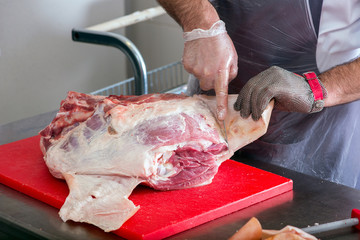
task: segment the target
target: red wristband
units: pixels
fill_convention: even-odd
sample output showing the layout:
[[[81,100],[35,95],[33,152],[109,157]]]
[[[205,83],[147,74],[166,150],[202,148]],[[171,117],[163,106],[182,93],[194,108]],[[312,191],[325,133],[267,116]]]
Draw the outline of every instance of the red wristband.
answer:
[[[322,87],[317,76],[314,72],[305,72],[307,73],[303,73],[303,75],[308,82],[313,93],[314,97],[314,101],[323,100],[324,98]]]

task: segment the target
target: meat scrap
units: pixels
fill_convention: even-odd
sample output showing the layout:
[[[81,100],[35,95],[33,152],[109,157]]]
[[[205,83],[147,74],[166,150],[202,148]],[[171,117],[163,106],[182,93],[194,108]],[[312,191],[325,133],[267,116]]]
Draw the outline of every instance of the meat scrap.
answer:
[[[229,96],[229,113],[225,121],[228,143],[224,138],[220,126],[215,117],[216,102],[215,97],[201,96],[188,97],[184,95],[168,94],[151,94],[139,96],[95,96],[69,91],[67,98],[61,102],[60,110],[50,124],[40,132],[41,138],[40,146],[47,166],[54,177],[66,180],[70,192],[59,214],[63,221],[71,220],[93,224],[107,231],[116,230],[140,208],[127,198],[138,184],[143,183],[157,190],[173,190],[201,186],[211,183],[221,163],[232,156],[235,151],[258,138],[266,132],[272,108],[272,104],[266,109],[261,120],[254,122],[251,118],[243,119],[239,117],[239,113],[233,110],[232,105],[236,99],[236,95]]]
[[[228,240],[317,240],[317,238],[296,227],[288,225],[280,230],[270,230],[262,229],[261,224],[257,218],[252,217],[247,223],[238,230],[235,234],[231,236]]]

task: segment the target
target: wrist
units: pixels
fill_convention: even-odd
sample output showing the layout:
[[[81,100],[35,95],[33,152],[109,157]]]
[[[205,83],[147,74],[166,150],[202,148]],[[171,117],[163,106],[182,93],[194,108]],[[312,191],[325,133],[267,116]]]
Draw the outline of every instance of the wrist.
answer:
[[[191,4],[189,3],[192,9],[186,16],[182,18],[181,23],[184,32],[189,32],[195,29],[202,29],[206,30],[211,28],[212,25],[220,19],[215,9],[212,5],[208,0],[202,1],[197,1],[191,0]],[[196,11],[192,11],[195,9],[196,9]]]
[[[199,18],[197,17],[190,20],[184,21],[182,23],[182,27],[184,32],[189,32],[195,29],[202,29],[206,30],[211,28],[213,24],[220,20],[218,16],[214,17],[212,17],[206,18],[208,17],[203,18]]]
[[[225,23],[221,20],[219,20],[213,24],[209,29],[203,29],[197,28],[199,29],[193,29],[192,31],[183,33],[183,37],[185,41],[185,42],[190,41],[196,40],[196,39],[213,37],[221,34],[226,33]]]
[[[310,87],[313,97],[313,102],[312,107],[310,111],[310,113],[317,112],[321,111],[323,109],[324,105],[324,100],[327,96],[327,92],[324,86],[321,82],[317,75],[313,72],[306,72],[302,74],[304,75],[303,76],[308,83]]]

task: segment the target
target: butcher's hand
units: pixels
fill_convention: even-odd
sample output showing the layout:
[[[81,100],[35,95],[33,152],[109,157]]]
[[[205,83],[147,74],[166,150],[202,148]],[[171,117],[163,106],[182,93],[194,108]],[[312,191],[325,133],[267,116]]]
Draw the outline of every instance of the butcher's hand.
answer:
[[[327,92],[320,80],[316,78],[309,81],[309,79],[293,73],[279,67],[273,66],[255,76],[248,81],[240,92],[234,105],[234,109],[240,112],[241,117],[246,118],[252,115],[253,120],[259,120],[262,113],[273,98],[276,101],[274,107],[279,110],[291,112],[311,113],[321,111],[325,105],[323,100],[326,96]],[[311,89],[310,84],[314,85]]]
[[[225,23],[220,20],[218,20],[209,30],[195,29],[190,32],[185,32],[184,35],[185,43],[183,57],[183,64],[185,69],[199,80],[200,88],[205,91],[214,89],[216,94],[217,110],[217,116],[219,120],[224,120],[227,113],[228,99],[228,83],[235,78],[237,74],[238,68],[237,54],[232,41],[228,35],[225,28]]]

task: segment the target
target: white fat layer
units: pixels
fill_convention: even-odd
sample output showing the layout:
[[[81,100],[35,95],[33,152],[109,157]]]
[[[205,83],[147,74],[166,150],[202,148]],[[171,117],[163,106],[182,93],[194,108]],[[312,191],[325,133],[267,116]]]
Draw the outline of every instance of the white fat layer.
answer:
[[[162,116],[177,115],[183,113],[190,115],[202,115],[207,118],[206,123],[211,125],[211,129],[217,124],[215,119],[212,113],[205,104],[202,100],[195,98],[187,98],[183,99],[175,99],[166,101],[162,101],[162,105],[157,102],[144,103],[139,105],[133,104],[129,106],[123,106],[119,105],[110,110],[110,114],[112,115],[112,125],[114,126],[115,130],[119,132],[126,131],[135,127],[145,119],[150,120]]]
[[[65,178],[70,189],[70,193],[60,211],[59,214],[63,221],[71,220],[76,221],[90,223],[95,225],[101,228],[105,231],[112,231],[117,229],[128,219],[135,214],[139,207],[134,205],[134,203],[128,199],[128,197],[136,186],[142,181],[136,178],[111,176],[87,175],[75,175],[65,174]]]
[[[115,175],[133,176],[144,177],[148,176],[152,170],[150,151],[153,146],[137,144],[136,139],[128,136],[120,136],[112,135],[107,132],[107,124],[101,131],[97,131],[90,141],[83,135],[84,129],[87,126],[83,123],[76,128],[69,132],[67,135],[73,134],[77,137],[78,147],[72,147],[69,149],[62,149],[61,147],[68,139],[66,136],[59,140],[58,144],[52,145],[48,150],[46,156],[46,162],[49,168],[53,170],[52,172],[58,172],[57,177],[62,173],[77,174],[92,174]]]
[[[189,115],[200,114],[207,118],[206,121],[200,122],[200,128],[205,134],[209,127],[204,125],[206,124],[213,126],[217,124],[215,119],[209,109],[205,106],[203,101],[192,98],[183,99],[169,100],[166,104],[150,103],[146,103],[139,105],[132,104],[124,109],[124,106],[118,106],[110,110],[111,117],[111,121],[107,123],[103,120],[103,124],[102,128],[94,132],[94,134],[89,140],[83,134],[87,129],[86,122],[82,122],[79,126],[73,129],[60,139],[47,150],[46,158],[46,162],[52,173],[55,177],[62,178],[62,173],[77,174],[94,174],[113,175],[136,176],[145,179],[151,176],[155,176],[159,174],[158,168],[167,169],[165,176],[158,176],[162,179],[169,177],[174,171],[170,170],[170,165],[163,166],[171,156],[173,151],[189,143],[179,142],[172,145],[162,146],[154,147],[156,146],[143,144],[142,134],[134,136],[134,129],[145,121],[165,116],[174,115],[181,119],[180,113],[185,113]],[[62,147],[72,134],[77,142],[77,147],[70,147],[70,149],[63,149]],[[204,140],[200,140],[195,143],[205,149],[214,143]],[[178,129],[184,133],[186,124],[184,120],[177,125]],[[110,134],[108,130],[109,126],[116,131],[116,134]],[[159,123],[166,125],[173,123],[164,121]],[[219,142],[225,142],[222,137]]]

